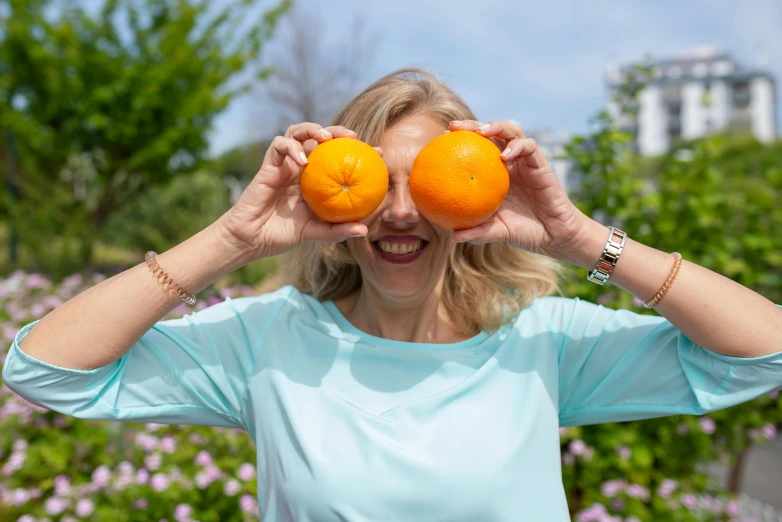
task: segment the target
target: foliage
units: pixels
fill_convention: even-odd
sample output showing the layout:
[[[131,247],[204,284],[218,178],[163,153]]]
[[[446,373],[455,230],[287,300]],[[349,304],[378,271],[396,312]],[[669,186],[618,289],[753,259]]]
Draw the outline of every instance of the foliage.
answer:
[[[149,424],[88,421],[64,416],[28,403],[0,384],[0,494],[0,521],[57,519],[73,521],[77,519],[123,521],[176,520],[181,522],[194,519],[204,522],[230,520],[257,520],[258,508],[255,493],[255,449],[247,433],[234,430],[193,426],[164,426]],[[105,277],[98,273],[86,280],[78,273],[56,284],[39,274],[28,274],[18,271],[0,282],[0,330],[3,342],[0,348],[0,365],[18,327],[41,316]],[[251,295],[252,290],[247,286],[211,289],[197,304],[196,310],[214,304],[229,296]],[[189,309],[181,305],[166,318],[179,317]]]
[[[56,256],[48,239],[64,235],[76,239],[62,254],[74,257],[74,264],[90,261],[93,242],[111,215],[155,186],[163,186],[182,173],[193,172],[207,147],[206,134],[215,116],[266,70],[255,68],[253,77],[240,83],[238,74],[255,66],[263,43],[269,38],[281,14],[291,5],[287,0],[260,14],[252,1],[227,2],[216,12],[209,3],[192,0],[107,0],[95,15],[82,4],[47,0],[0,0],[0,128],[0,165],[11,190],[2,207],[19,240],[43,261]]]
[[[782,142],[766,146],[753,140],[714,136],[680,145],[659,158],[637,159],[628,144],[631,137],[618,130],[605,112],[594,120],[591,134],[575,138],[567,148],[582,185],[572,196],[581,210],[601,221],[619,226],[635,240],[663,251],[678,251],[688,260],[720,273],[782,304],[782,276],[778,268],[782,262],[782,206]],[[729,492],[700,471],[700,464],[717,461],[734,466],[730,488],[736,494],[744,456],[750,445],[774,438],[782,422],[782,400],[777,392],[750,402],[701,417],[676,416],[640,422],[607,424],[562,430],[563,470],[566,489],[576,520],[652,520],[657,521],[736,520],[737,507]],[[567,282],[565,293],[615,308],[629,308],[639,313],[656,313],[640,308],[641,301],[628,294],[592,284],[582,275]]]

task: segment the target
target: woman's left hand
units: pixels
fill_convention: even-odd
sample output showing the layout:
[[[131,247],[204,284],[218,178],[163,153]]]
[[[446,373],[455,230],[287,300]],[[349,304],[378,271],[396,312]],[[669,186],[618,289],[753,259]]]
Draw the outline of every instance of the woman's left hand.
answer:
[[[523,249],[568,261],[570,252],[589,219],[571,202],[535,141],[526,137],[520,127],[507,121],[493,121],[488,124],[476,121],[450,122],[449,131],[470,130],[495,141],[503,151],[501,157],[507,164],[510,177],[510,186],[507,196],[495,214],[487,221],[475,227],[452,232],[454,241],[467,241],[477,244],[498,241],[503,241]]]

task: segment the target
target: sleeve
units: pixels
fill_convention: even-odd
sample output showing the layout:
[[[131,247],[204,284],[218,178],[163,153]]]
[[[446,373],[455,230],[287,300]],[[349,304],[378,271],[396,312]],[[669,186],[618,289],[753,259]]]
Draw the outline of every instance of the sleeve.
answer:
[[[638,314],[627,310],[614,310],[575,298],[545,297],[535,302],[542,319],[547,323],[558,349],[559,385],[559,416],[561,426],[570,426],[643,419],[678,414],[702,414],[736,405],[782,387],[782,352],[751,358],[732,357],[710,351],[696,344],[663,317]]]
[[[289,297],[291,291],[285,289],[263,296],[230,299],[177,319],[160,321],[142,336],[123,357],[108,365],[90,370],[67,369],[42,362],[25,353],[19,344],[39,320],[30,323],[19,331],[10,349],[2,371],[3,381],[7,387],[30,402],[67,415],[88,419],[140,421],[170,424],[195,424],[247,429],[247,382],[266,333]]]

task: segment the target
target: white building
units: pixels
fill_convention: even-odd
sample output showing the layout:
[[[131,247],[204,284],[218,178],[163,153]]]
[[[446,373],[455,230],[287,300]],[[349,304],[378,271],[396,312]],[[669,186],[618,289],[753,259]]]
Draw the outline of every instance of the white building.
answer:
[[[710,47],[702,47],[692,51],[681,53],[670,59],[653,62],[653,78],[639,96],[636,116],[623,114],[622,107],[614,98],[630,71],[630,67],[608,66],[607,81],[611,96],[609,111],[621,127],[634,135],[637,149],[642,155],[654,155],[666,152],[675,141],[692,139],[716,132],[729,132],[754,135],[760,141],[769,142],[775,139],[775,88],[774,79],[762,63],[756,68],[744,67],[728,55]]]

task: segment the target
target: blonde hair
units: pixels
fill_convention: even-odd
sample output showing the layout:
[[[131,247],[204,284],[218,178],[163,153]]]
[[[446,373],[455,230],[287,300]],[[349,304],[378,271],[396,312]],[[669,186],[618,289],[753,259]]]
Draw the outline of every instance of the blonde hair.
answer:
[[[558,283],[563,267],[554,260],[501,243],[477,245],[461,243],[456,245],[447,263],[442,299],[444,305],[452,320],[459,323],[465,333],[481,330],[491,332],[506,323],[535,298],[558,292]],[[447,126],[450,120],[472,120],[476,119],[464,102],[451,90],[429,72],[409,67],[390,74],[373,83],[344,107],[331,124],[353,129],[361,140],[376,146],[384,133],[396,119],[410,115],[424,113]],[[336,300],[356,292],[363,285],[360,269],[345,242],[337,243],[309,243],[301,245],[284,256],[280,263],[280,272],[265,289],[291,284],[300,291],[321,300]]]

